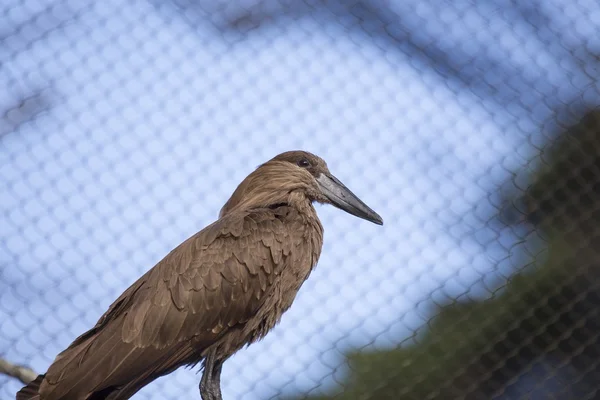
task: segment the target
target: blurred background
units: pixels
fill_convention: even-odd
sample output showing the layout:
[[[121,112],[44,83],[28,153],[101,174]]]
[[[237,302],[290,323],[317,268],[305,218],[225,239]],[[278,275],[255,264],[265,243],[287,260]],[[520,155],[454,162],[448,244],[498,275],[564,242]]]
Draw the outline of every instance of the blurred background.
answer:
[[[131,283],[186,238],[212,222],[238,183],[258,165],[285,150],[304,149],[324,157],[332,172],[384,218],[383,228],[358,219],[330,207],[317,207],[326,232],[321,260],[279,326],[263,341],[241,351],[225,364],[222,378],[224,399],[600,399],[600,250],[600,66],[600,5],[597,0],[406,0],[402,1],[198,0],[4,0],[0,6],[0,358],[42,372],[74,338],[93,325],[111,302]],[[143,388],[134,399],[199,398],[197,369],[182,369]],[[0,399],[11,399],[23,383],[0,373]]]

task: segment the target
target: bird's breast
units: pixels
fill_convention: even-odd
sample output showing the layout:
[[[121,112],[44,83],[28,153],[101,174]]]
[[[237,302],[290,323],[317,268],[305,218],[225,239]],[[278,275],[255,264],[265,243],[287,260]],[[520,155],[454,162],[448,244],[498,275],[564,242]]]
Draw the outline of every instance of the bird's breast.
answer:
[[[316,220],[308,221],[297,213],[288,210],[283,217],[270,218],[268,225],[270,233],[261,235],[260,244],[257,249],[264,245],[265,252],[261,257],[268,257],[272,263],[268,268],[253,268],[248,278],[257,284],[250,282],[248,286],[250,290],[254,290],[248,300],[257,301],[259,305],[245,322],[229,332],[223,340],[228,342],[227,347],[234,348],[240,348],[245,344],[254,342],[262,338],[279,323],[283,314],[291,307],[302,285],[306,280],[318,261],[321,252],[323,232],[320,223]]]
[[[273,286],[271,295],[273,303],[273,308],[280,317],[286,310],[290,308],[296,296],[302,285],[308,278],[313,269],[316,265],[320,256],[322,245],[322,231],[319,226],[312,226],[309,224],[304,224],[305,230],[295,230],[292,235],[294,238],[294,245],[289,249],[289,253],[284,259],[280,275]]]

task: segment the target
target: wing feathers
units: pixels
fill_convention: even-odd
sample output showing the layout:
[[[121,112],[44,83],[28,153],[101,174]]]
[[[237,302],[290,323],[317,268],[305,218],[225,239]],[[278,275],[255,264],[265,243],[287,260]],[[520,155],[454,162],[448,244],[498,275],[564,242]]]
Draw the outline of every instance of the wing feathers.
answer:
[[[222,276],[231,284],[236,284],[242,277],[241,267],[243,268],[240,264],[235,257],[230,257],[224,262],[222,271],[221,272]]]
[[[259,310],[277,275],[281,273],[292,250],[289,240],[299,237],[298,228],[281,222],[271,209],[247,213],[230,213],[182,243],[121,295],[101,318],[93,329],[80,336],[50,367],[40,389],[47,400],[56,400],[67,394],[84,398],[96,391],[114,388],[118,393],[110,395],[116,399],[124,398],[155,378],[185,363],[195,363],[201,359],[203,346],[208,346],[228,329],[247,322]]]
[[[210,291],[214,291],[218,288],[221,283],[221,277],[219,271],[216,270],[216,268],[212,268],[204,278],[204,287]]]
[[[180,335],[180,331],[188,314],[188,310],[180,310],[175,307],[170,307],[166,314],[163,322],[160,326],[159,333],[157,339],[157,343],[160,343],[161,347],[170,345],[185,338]]]
[[[159,289],[155,290],[153,295],[151,298],[152,304],[162,307],[168,306],[172,300],[171,294],[169,290],[164,289],[162,290],[157,290]]]
[[[184,275],[178,275],[172,279],[169,289],[170,290],[173,303],[177,308],[179,310],[184,310],[188,307],[189,303],[189,297],[191,294],[191,282],[187,289],[186,288],[183,282],[183,278],[189,283],[189,277],[182,278]]]
[[[150,343],[156,343],[157,345],[162,347],[158,339],[161,327],[164,325],[166,317],[169,312],[170,308],[165,306],[153,305],[147,317],[144,321],[141,331],[135,342],[138,347],[146,347]]]

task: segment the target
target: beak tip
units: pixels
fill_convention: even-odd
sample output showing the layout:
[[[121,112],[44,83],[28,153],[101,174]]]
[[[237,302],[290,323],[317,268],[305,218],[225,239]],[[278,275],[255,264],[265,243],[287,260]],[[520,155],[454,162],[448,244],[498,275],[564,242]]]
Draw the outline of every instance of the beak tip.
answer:
[[[323,195],[327,198],[327,202],[340,209],[353,215],[378,225],[383,225],[383,220],[380,215],[366,205],[353,193],[336,178],[330,174],[322,174],[316,178],[318,184]]]

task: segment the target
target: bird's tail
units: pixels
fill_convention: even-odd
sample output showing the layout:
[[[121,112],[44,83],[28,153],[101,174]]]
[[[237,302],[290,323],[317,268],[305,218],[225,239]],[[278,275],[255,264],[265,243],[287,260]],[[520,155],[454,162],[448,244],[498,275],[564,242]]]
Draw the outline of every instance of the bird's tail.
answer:
[[[17,392],[16,396],[16,400],[39,400],[40,398],[39,391],[40,385],[43,380],[45,375],[41,373],[36,379],[32,381],[24,387],[19,391]]]

